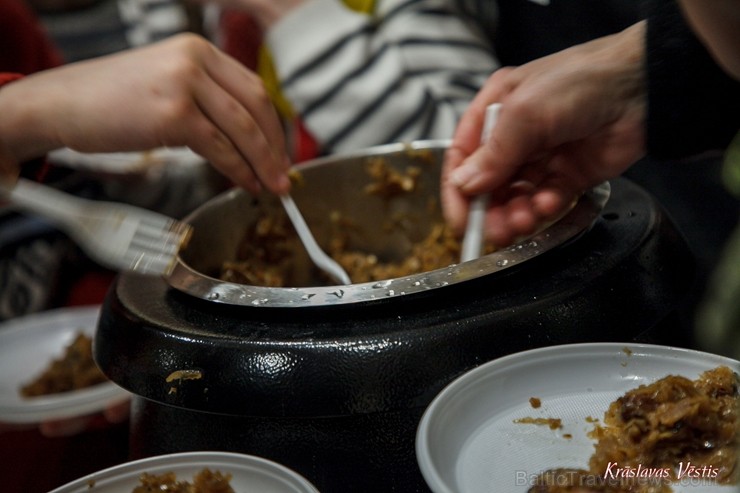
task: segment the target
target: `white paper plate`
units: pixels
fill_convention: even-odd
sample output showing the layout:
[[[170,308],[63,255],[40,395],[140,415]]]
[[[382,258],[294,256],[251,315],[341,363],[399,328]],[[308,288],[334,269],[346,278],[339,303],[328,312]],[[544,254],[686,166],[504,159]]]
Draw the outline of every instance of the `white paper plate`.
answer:
[[[304,478],[295,472],[277,463],[258,457],[235,453],[215,452],[187,452],[147,458],[122,464],[84,477],[54,490],[49,493],[130,493],[138,484],[141,473],[160,474],[173,471],[179,480],[192,481],[193,477],[205,467],[232,475],[231,486],[238,493],[318,493],[317,489]]]
[[[85,153],[80,152],[67,148],[58,149],[50,152],[47,157],[50,163],[72,168],[112,174],[121,174],[144,173],[148,172],[153,168],[171,163],[176,163],[180,166],[201,166],[206,164],[206,160],[185,147],[175,147],[173,148],[159,148],[144,152]]]
[[[586,419],[590,417],[603,422],[604,413],[612,401],[629,390],[672,374],[695,378],[705,370],[725,364],[740,372],[740,363],[731,359],[700,352],[660,346],[623,343],[600,343],[549,347],[513,354],[485,364],[464,374],[445,388],[428,407],[420,423],[416,442],[418,462],[425,479],[434,493],[525,493],[537,475],[547,470],[560,467],[586,468],[595,442],[586,436],[595,426]],[[673,491],[699,493],[730,493],[738,490],[737,486],[693,485],[676,484]],[[562,420],[563,429],[553,430],[544,425],[515,423],[519,418],[558,418]],[[535,410],[528,401],[533,397],[541,399],[541,407]]]
[[[40,374],[52,360],[63,355],[65,349],[81,331],[93,337],[100,310],[99,305],[55,310],[19,318],[0,324],[0,422],[11,423],[38,423],[45,420],[74,417],[101,411],[110,403],[119,402],[130,396],[128,392],[109,381],[88,388],[54,395],[24,398],[19,394],[19,388]]]

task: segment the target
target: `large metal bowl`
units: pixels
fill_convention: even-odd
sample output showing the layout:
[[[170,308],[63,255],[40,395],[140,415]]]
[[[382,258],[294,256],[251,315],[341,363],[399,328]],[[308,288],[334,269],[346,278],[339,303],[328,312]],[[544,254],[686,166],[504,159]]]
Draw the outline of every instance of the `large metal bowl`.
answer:
[[[356,303],[407,295],[440,288],[511,268],[566,243],[589,229],[599,215],[609,196],[610,186],[606,182],[583,195],[568,214],[546,229],[513,246],[473,260],[410,276],[344,286],[323,285],[304,250],[296,251],[299,280],[294,287],[275,288],[225,282],[217,277],[224,262],[235,260],[246,229],[266,213],[282,213],[279,200],[267,194],[255,197],[240,189],[231,190],[209,201],[185,219],[195,227],[189,246],[180,254],[168,282],[172,287],[201,299],[233,305],[271,307],[296,307]],[[393,144],[374,147],[355,153],[322,158],[301,165],[302,185],[294,187],[292,194],[319,244],[325,246],[331,231],[330,215],[337,211],[354,225],[349,233],[351,246],[385,260],[400,260],[409,254],[412,244],[423,239],[434,224],[443,221],[438,199],[442,158],[449,141],[419,141],[408,144]],[[365,187],[373,181],[366,168],[371,159],[382,158],[388,166],[403,173],[411,164],[422,169],[416,191],[390,197],[365,193]]]

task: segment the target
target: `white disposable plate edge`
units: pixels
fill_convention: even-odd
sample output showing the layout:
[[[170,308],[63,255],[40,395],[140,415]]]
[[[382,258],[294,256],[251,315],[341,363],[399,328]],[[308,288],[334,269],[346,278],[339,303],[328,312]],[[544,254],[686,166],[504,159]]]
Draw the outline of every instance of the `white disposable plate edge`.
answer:
[[[101,411],[109,404],[123,401],[132,395],[110,380],[92,387],[62,394],[42,396],[12,404],[4,404],[0,401],[0,422],[11,424],[36,424],[48,419],[63,419],[86,415]],[[100,311],[100,304],[54,309],[9,320],[0,324],[0,348],[4,339],[12,337],[16,334],[56,325],[65,329],[75,325],[85,329],[88,335],[94,335],[95,329]],[[63,348],[59,348],[60,354]],[[22,382],[16,382],[17,386]]]
[[[207,164],[206,160],[186,147],[160,147],[149,151],[135,152],[87,153],[80,152],[67,148],[63,148],[52,151],[48,154],[49,161],[55,164],[75,169],[83,169],[121,175],[139,173],[147,173],[154,167],[174,163],[180,166],[201,166]]]
[[[197,469],[208,467],[230,473],[236,478],[238,468],[257,470],[262,474],[276,478],[292,488],[294,493],[320,493],[306,478],[291,469],[276,462],[256,456],[231,452],[201,451],[192,451],[155,456],[128,462],[93,473],[54,489],[49,493],[94,493],[98,491],[108,491],[106,487],[116,488],[116,491],[124,491],[119,488],[129,488],[125,491],[131,491],[138,483],[139,476],[144,472],[161,473],[171,470],[177,474],[178,469]],[[193,478],[181,478],[178,474],[178,479],[190,480]]]
[[[696,350],[667,346],[641,343],[621,342],[619,343],[580,343],[545,347],[522,351],[495,359],[470,370],[449,383],[433,400],[424,412],[417,429],[416,444],[417,463],[427,484],[434,493],[462,493],[448,485],[446,480],[441,476],[429,454],[429,438],[430,428],[438,414],[445,411],[445,407],[454,406],[462,401],[457,396],[463,396],[469,387],[482,378],[488,377],[492,374],[520,364],[525,364],[532,360],[555,359],[561,360],[570,357],[580,357],[586,352],[596,352],[607,358],[641,357],[658,356],[679,362],[689,360],[703,360],[708,368],[725,364],[740,372],[740,362],[731,358]]]

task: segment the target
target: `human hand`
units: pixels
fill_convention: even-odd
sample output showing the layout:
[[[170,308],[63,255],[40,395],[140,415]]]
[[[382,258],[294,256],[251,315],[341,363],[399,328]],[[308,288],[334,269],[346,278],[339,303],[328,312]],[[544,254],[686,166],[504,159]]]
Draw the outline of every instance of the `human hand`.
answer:
[[[644,21],[616,35],[589,42],[515,68],[501,68],[491,76],[462,117],[446,155],[442,173],[442,204],[446,219],[458,233],[464,230],[470,197],[490,191],[491,197],[486,214],[486,238],[498,246],[505,246],[528,234],[562,213],[583,191],[619,174],[644,155],[645,95],[643,65]],[[503,103],[497,123],[485,145],[480,146],[480,136],[486,107],[495,102]]]
[[[163,146],[186,146],[203,157],[236,184],[254,192],[260,190],[261,184],[274,193],[285,193],[291,188],[287,172],[289,164],[281,123],[260,78],[201,37],[191,34],[182,34],[145,47],[40,72],[4,86],[0,91],[0,156],[19,162],[42,155],[52,149],[66,147],[83,152],[140,151]]]
[[[281,19],[288,13],[310,0],[199,0],[203,4],[210,3],[214,3],[223,7],[243,12],[251,15],[264,32]]]

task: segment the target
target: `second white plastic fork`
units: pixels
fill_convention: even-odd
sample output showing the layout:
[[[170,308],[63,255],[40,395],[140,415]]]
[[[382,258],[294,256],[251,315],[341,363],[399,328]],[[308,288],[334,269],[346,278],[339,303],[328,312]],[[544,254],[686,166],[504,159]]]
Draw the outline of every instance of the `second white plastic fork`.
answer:
[[[341,284],[346,285],[352,284],[350,277],[343,268],[320,247],[313,236],[297,206],[289,194],[279,196],[284,208],[309,255],[315,264],[333,279]]]

